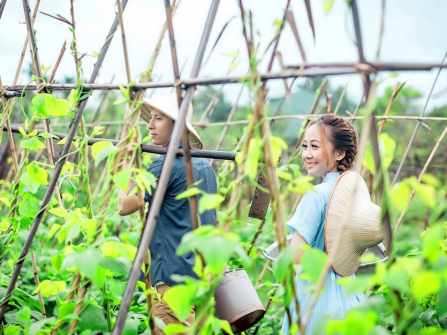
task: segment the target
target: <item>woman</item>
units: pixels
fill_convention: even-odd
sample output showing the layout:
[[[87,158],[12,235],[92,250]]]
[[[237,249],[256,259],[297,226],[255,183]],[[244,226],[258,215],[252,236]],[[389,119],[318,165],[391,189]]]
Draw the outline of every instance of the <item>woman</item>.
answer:
[[[350,123],[339,117],[333,116],[325,116],[311,123],[305,132],[301,148],[301,156],[307,173],[313,177],[322,178],[322,182],[304,195],[294,214],[288,223],[288,227],[292,234],[292,245],[297,249],[296,260],[298,263],[302,255],[302,246],[306,244],[324,251],[325,247],[324,225],[329,198],[339,175],[352,167],[357,153],[357,138],[355,130]],[[339,275],[331,268],[328,273],[324,288],[321,293],[306,326],[306,334],[323,334],[325,321],[329,318],[343,318],[349,309],[359,304],[361,300],[361,295],[348,295],[337,282]],[[298,278],[296,282],[297,288],[297,296],[301,311],[301,318],[308,313],[309,306],[313,298],[311,290],[313,286],[308,282]],[[287,316],[285,316],[282,330],[284,334],[288,334],[290,327]],[[296,322],[295,304],[291,303],[292,321]]]

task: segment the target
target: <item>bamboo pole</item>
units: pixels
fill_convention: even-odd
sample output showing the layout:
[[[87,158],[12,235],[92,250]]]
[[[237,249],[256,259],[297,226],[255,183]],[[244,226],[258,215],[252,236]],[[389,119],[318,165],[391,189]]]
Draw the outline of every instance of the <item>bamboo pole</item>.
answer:
[[[325,76],[332,76],[349,75],[361,73],[379,72],[430,71],[437,68],[446,68],[447,64],[433,63],[400,63],[369,62],[365,63],[335,63],[305,64],[289,66],[283,71],[259,74],[260,81],[279,80],[290,78],[309,78]],[[205,86],[227,84],[238,84],[250,78],[248,76],[223,76],[219,77],[184,79],[177,83],[171,81],[163,82],[145,82],[137,83],[132,86],[133,90],[164,88],[171,88],[178,84],[183,88],[187,88],[191,86]],[[87,83],[82,86],[87,90],[119,90],[125,84],[113,84],[107,83],[99,84]],[[10,91],[17,91],[21,92],[38,90],[40,87],[34,84],[26,85],[21,84],[19,85],[4,85],[5,90]],[[59,91],[65,91],[75,89],[77,85],[71,84],[46,84],[45,87],[50,90]]]
[[[168,32],[173,73],[175,82],[180,82],[180,71],[178,61],[177,51],[172,18],[172,8],[169,0],[164,0],[165,9],[167,26],[168,26]],[[192,162],[191,155],[191,148],[189,138],[190,135],[186,127],[182,136],[182,142],[184,153],[183,157],[186,171],[186,180],[189,188],[194,183]],[[198,216],[198,205],[196,197],[190,197],[188,200],[190,205],[192,228],[194,229],[198,227],[200,223]],[[178,107],[180,107],[182,102],[182,88],[177,84],[175,87]],[[186,114],[187,119],[193,115]]]

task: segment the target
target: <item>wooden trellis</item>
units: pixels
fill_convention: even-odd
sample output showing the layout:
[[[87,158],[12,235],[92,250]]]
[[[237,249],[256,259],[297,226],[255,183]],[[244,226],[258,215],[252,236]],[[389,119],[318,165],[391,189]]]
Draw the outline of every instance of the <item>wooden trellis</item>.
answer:
[[[329,63],[313,64],[305,62],[299,65],[289,66],[278,72],[272,72],[273,61],[277,55],[278,44],[286,19],[292,24],[291,13],[288,0],[284,12],[282,25],[274,39],[272,55],[266,73],[251,72],[244,76],[227,76],[211,78],[201,78],[199,74],[220,1],[212,0],[209,9],[191,72],[189,78],[181,78],[179,68],[172,19],[173,7],[169,0],[164,0],[169,37],[174,81],[164,82],[152,82],[149,78],[138,83],[131,83],[124,22],[122,16],[129,0],[117,0],[118,10],[111,26],[89,79],[86,83],[62,84],[53,82],[54,74],[66,47],[62,48],[51,79],[44,83],[40,70],[40,65],[33,24],[40,0],[31,16],[28,0],[22,0],[25,19],[37,81],[33,84],[21,85],[15,81],[9,85],[0,83],[0,98],[5,99],[5,106],[26,91],[44,92],[65,91],[80,88],[85,96],[76,107],[76,113],[70,125],[68,134],[53,134],[59,138],[65,138],[65,143],[59,157],[53,157],[55,168],[37,214],[31,226],[28,237],[16,262],[8,287],[0,305],[0,322],[4,319],[9,300],[15,288],[24,263],[51,199],[57,188],[57,183],[75,137],[91,91],[116,90],[123,86],[129,86],[135,101],[139,100],[145,90],[161,88],[175,88],[179,105],[179,119],[175,124],[168,150],[149,145],[141,145],[142,151],[166,155],[165,161],[140,240],[139,245],[130,273],[126,289],[123,296],[113,334],[117,335],[122,333],[124,325],[146,251],[146,246],[150,244],[158,215],[167,186],[172,165],[177,152],[184,155],[188,168],[188,184],[192,181],[191,156],[234,160],[235,153],[212,150],[190,150],[185,133],[185,120],[188,106],[191,102],[195,89],[200,86],[231,84],[239,84],[245,80],[253,80],[254,76],[263,84],[258,98],[255,112],[262,116],[262,107],[265,102],[265,85],[270,80],[284,80],[290,78],[306,78],[357,74],[362,77],[364,86],[363,102],[367,103],[371,90],[374,74],[387,71],[429,71],[436,68],[441,69],[447,67],[445,63],[409,63],[371,62],[365,59],[361,29],[356,0],[351,0],[351,5],[358,55],[358,63]],[[120,27],[128,84],[117,84],[95,83],[97,77],[117,28]],[[419,124],[425,120],[446,121],[446,118],[425,117],[426,103],[422,115],[413,117],[409,116],[376,116],[373,110],[371,115],[366,116],[363,132],[369,134],[374,148],[376,167],[381,167],[378,145],[378,131],[376,121],[384,119],[403,119],[418,122],[408,147],[413,143]],[[246,30],[242,1],[239,1],[243,26],[243,34],[249,56],[253,51],[252,41]],[[419,176],[425,171],[440,143],[446,134],[445,128]],[[310,0],[304,0],[313,34],[315,33]],[[18,131],[18,127],[12,126],[7,119],[1,128],[10,134]],[[275,198],[275,185],[276,175],[272,172],[268,177],[270,190]],[[317,115],[309,116],[279,116],[270,119],[302,118],[306,120]],[[231,121],[214,125],[223,126],[247,123],[249,121]],[[0,0],[0,20],[3,13],[7,0]],[[296,30],[294,31],[304,61],[305,55]],[[45,121],[45,132],[51,133],[49,122]],[[400,164],[403,165],[408,154],[408,148]],[[88,139],[90,144],[103,139]],[[205,128],[214,124],[197,124]],[[386,212],[385,219],[390,227],[389,217]],[[394,178],[395,181],[399,177],[400,167]],[[183,149],[179,149],[179,144],[183,139]],[[281,235],[280,231],[277,236],[281,245]],[[197,205],[191,202],[192,209]],[[433,90],[432,86],[427,103]],[[120,145],[121,141],[112,143]],[[14,141],[11,135],[8,139]],[[264,130],[268,133],[268,127]]]

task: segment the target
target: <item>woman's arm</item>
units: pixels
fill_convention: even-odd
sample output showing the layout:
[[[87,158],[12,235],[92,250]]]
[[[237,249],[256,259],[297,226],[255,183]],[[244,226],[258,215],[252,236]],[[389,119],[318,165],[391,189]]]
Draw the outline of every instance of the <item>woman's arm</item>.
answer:
[[[290,243],[294,251],[294,263],[299,264],[301,260],[301,258],[304,252],[305,248],[307,244],[303,238],[302,236],[297,233],[292,234],[292,239]]]

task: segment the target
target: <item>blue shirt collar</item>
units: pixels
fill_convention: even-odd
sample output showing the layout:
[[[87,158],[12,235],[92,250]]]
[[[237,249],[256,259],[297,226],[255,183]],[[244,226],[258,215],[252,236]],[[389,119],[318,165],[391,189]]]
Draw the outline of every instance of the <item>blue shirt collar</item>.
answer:
[[[335,180],[340,174],[340,172],[336,171],[331,171],[326,174],[323,179],[323,182],[328,182],[335,181]]]

